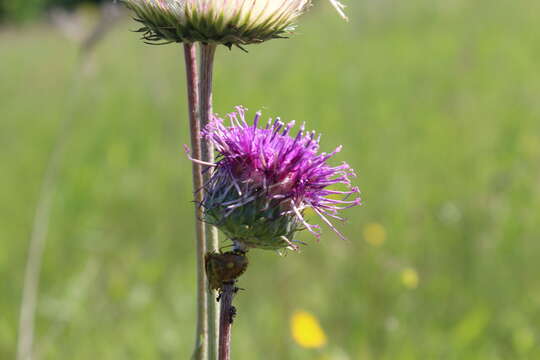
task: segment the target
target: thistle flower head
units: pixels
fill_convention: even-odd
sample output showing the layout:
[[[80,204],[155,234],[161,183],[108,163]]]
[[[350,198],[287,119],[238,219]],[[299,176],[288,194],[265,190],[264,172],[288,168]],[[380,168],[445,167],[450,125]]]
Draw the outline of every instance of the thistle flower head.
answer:
[[[243,45],[263,42],[270,39],[286,37],[294,28],[294,24],[297,18],[304,13],[311,4],[311,0],[122,0],[126,6],[135,12],[137,21],[141,22],[144,26],[138,31],[143,33],[143,39],[149,42],[201,42],[223,44],[228,46],[235,45]],[[337,0],[329,0],[343,17],[343,7]]]
[[[336,166],[329,165],[328,160],[340,151],[340,147],[330,153],[319,153],[319,139],[314,132],[305,132],[304,125],[294,137],[290,135],[294,122],[285,124],[278,119],[271,120],[263,127],[258,126],[262,114],[257,113],[251,126],[245,120],[245,109],[237,106],[237,111],[229,114],[230,122],[228,127],[220,117],[214,117],[204,130],[203,135],[213,143],[219,156],[206,190],[203,203],[206,221],[217,226],[233,241],[248,248],[252,247],[268,249],[295,248],[295,232],[306,229],[319,238],[321,227],[309,223],[306,216],[308,208],[340,236],[344,237],[332,224],[328,218],[343,220],[339,215],[340,211],[360,204],[359,190],[351,185],[350,178],[355,174],[347,163]],[[330,189],[334,184],[339,187]]]

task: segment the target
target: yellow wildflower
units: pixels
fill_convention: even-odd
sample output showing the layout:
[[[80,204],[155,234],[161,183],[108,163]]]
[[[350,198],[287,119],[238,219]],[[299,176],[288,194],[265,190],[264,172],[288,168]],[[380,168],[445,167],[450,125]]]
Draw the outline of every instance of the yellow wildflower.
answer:
[[[366,225],[363,231],[363,235],[366,242],[373,246],[378,247],[382,245],[386,240],[386,230],[381,224],[377,223],[371,223]]]
[[[292,336],[296,343],[305,348],[319,348],[323,346],[327,343],[327,338],[317,318],[310,313],[302,310],[298,310],[291,316],[291,330]]]
[[[419,281],[419,276],[416,270],[412,268],[406,268],[402,271],[401,276],[401,278],[402,284],[406,287],[410,289],[414,289],[418,287]]]

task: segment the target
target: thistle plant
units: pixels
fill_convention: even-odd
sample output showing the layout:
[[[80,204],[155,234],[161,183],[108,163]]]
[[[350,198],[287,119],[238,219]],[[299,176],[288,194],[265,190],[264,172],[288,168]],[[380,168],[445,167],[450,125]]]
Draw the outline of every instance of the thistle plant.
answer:
[[[295,121],[285,124],[278,118],[260,126],[261,113],[257,111],[252,124],[248,124],[245,117],[246,109],[238,105],[235,112],[229,113],[229,123],[215,115],[203,131],[204,138],[213,144],[218,154],[217,163],[208,163],[191,158],[195,162],[210,167],[211,176],[204,189],[205,196],[201,205],[204,210],[204,220],[220,229],[233,244],[233,251],[219,254],[213,253],[207,255],[206,266],[209,283],[220,292],[219,298],[221,302],[219,344],[219,360],[230,359],[231,326],[237,310],[232,306],[233,296],[239,289],[235,286],[238,277],[244,273],[248,265],[246,254],[252,248],[276,250],[288,249],[297,250],[299,241],[294,238],[297,232],[307,230],[319,239],[321,226],[308,223],[306,212],[310,210],[338,235],[344,238],[328,218],[344,220],[339,214],[342,210],[360,205],[359,189],[351,184],[350,179],[356,175],[353,170],[346,162],[336,166],[329,165],[328,161],[341,150],[341,145],[329,153],[319,153],[319,137],[314,131],[306,132],[304,124],[295,136],[290,135]]]
[[[228,116],[231,122],[228,127],[224,119],[215,116],[203,131],[205,138],[212,142],[219,155],[219,160],[214,166],[212,176],[206,188],[203,202],[205,221],[218,227],[235,244],[235,248],[245,250],[255,248],[275,250],[287,248],[296,250],[298,241],[294,239],[296,232],[306,229],[319,239],[321,226],[309,223],[304,214],[310,209],[339,236],[344,238],[328,218],[345,220],[339,215],[340,211],[360,204],[359,189],[351,185],[350,177],[355,176],[353,169],[346,163],[335,166],[328,165],[328,161],[341,150],[341,146],[329,153],[318,153],[320,137],[314,131],[306,132],[304,124],[295,136],[290,136],[295,121],[284,124],[279,118],[269,119],[265,126],[260,126],[261,113],[257,112],[251,125],[246,122],[244,108],[240,106]]]
[[[335,183],[348,184],[348,166],[336,167],[319,166],[310,163],[326,164],[326,155],[315,156],[319,142],[306,133],[292,143],[286,139],[288,132],[277,135],[282,126],[278,123],[267,129],[252,130],[257,139],[264,133],[276,131],[278,141],[267,138],[268,143],[275,148],[292,146],[287,156],[274,160],[302,164],[301,169],[281,169],[275,175],[294,173],[299,178],[254,178],[252,182],[245,176],[258,174],[228,174],[226,170],[234,170],[226,166],[227,150],[221,141],[227,132],[218,119],[213,117],[212,92],[214,57],[218,45],[242,48],[247,45],[290,36],[294,30],[298,19],[312,4],[312,0],[120,0],[134,12],[134,19],[143,25],[137,31],[142,34],[142,40],[151,44],[182,43],[184,47],[192,154],[194,159],[192,171],[195,203],[203,205],[195,208],[195,218],[197,261],[197,326],[194,359],[217,359],[218,315],[215,288],[220,291],[222,311],[221,318],[220,359],[228,359],[228,343],[224,340],[230,333],[229,315],[235,280],[247,267],[246,250],[255,247],[270,249],[296,248],[294,234],[305,228],[317,235],[319,228],[306,222],[303,213],[309,206],[336,231],[327,217],[338,218],[338,202],[324,196],[332,194],[350,195],[358,191],[354,187],[342,192],[326,193],[325,186]],[[236,247],[231,253],[218,254],[218,237],[216,225],[234,242]],[[310,181],[309,187],[299,190],[303,185],[295,185],[296,194],[289,194],[291,184],[296,181]],[[345,20],[344,6],[338,0],[328,0]],[[247,218],[258,221],[247,229],[238,225]],[[203,171],[202,164],[215,164],[217,171]],[[216,164],[214,160],[214,144],[221,157]],[[210,282],[210,287],[205,278],[205,258]],[[201,44],[198,64],[195,43]],[[243,118],[244,110],[239,107],[237,115]],[[307,150],[300,152],[300,146],[305,146]],[[234,191],[227,188],[233,183]],[[317,177],[319,183],[311,181]]]

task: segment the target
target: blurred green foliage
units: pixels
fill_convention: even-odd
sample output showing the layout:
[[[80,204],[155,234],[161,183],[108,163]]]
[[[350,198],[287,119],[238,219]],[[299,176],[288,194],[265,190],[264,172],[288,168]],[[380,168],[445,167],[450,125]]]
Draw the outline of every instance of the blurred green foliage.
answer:
[[[233,340],[233,359],[460,359],[540,359],[540,227],[540,87],[539,1],[408,0],[349,1],[350,24],[340,21],[327,4],[314,8],[303,20],[296,37],[249,48],[250,53],[219,49],[215,79],[215,111],[224,114],[237,104],[288,120],[295,119],[323,133],[322,150],[345,145],[337,160],[346,160],[357,170],[365,206],[348,211],[349,222],[341,227],[351,241],[342,242],[327,229],[320,244],[304,233],[301,238],[310,244],[300,253],[281,257],[270,251],[252,251],[249,271],[241,278]],[[60,171],[43,267],[37,317],[36,348],[42,359],[188,359],[194,337],[195,281],[190,166],[180,145],[189,142],[181,46],[144,46],[130,30],[137,26],[127,19],[98,46],[85,76],[77,77],[77,45],[67,42],[57,31],[41,24],[0,32],[0,303],[0,359],[14,359],[21,290],[30,229],[47,158],[57,139],[59,125],[67,116],[75,118]],[[318,317],[328,337],[328,347],[317,351],[301,349],[290,339],[289,318],[295,309],[306,309]],[[369,223],[377,225],[377,240],[365,241],[363,234]]]
[[[7,21],[20,22],[36,18],[46,10],[46,9],[57,6],[70,8],[85,3],[98,3],[106,1],[104,0],[0,0],[0,21]]]

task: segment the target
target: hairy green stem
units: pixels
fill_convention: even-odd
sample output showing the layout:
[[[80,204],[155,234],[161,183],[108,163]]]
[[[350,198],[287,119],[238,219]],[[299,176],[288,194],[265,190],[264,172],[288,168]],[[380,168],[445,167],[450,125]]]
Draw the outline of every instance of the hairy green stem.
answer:
[[[196,249],[197,279],[197,321],[195,347],[193,354],[193,359],[198,360],[206,360],[208,355],[208,315],[205,270],[204,260],[206,250],[205,225],[202,221],[203,216],[201,204],[203,199],[203,178],[201,165],[196,162],[192,162],[192,178],[194,191],[195,211]],[[198,111],[199,111],[198,74],[195,44],[185,43],[184,48],[188,102],[191,143],[192,158],[201,159],[201,126]]]
[[[213,67],[216,48],[216,44],[201,44],[200,59],[201,59],[200,68],[199,97],[200,104],[199,113],[202,127],[206,126],[210,121],[212,114],[212,89]],[[219,311],[216,299],[217,293],[208,287],[207,301],[208,317],[207,323],[208,329],[208,353],[209,359],[213,360],[217,359],[218,347],[217,340],[218,336],[219,316]],[[218,250],[218,236],[217,229],[213,226],[206,224],[205,230],[206,236],[206,251],[210,252]],[[212,144],[208,141],[202,141],[202,160],[209,163],[214,163],[214,149]],[[211,175],[210,171],[203,171],[203,182],[207,183]]]

